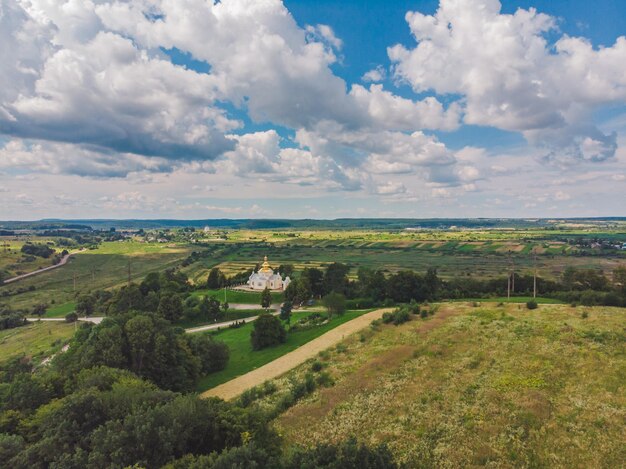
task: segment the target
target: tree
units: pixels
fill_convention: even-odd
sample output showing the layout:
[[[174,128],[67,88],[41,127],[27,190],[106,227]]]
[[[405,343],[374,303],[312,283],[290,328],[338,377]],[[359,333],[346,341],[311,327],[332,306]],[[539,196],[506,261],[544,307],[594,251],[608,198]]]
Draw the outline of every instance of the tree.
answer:
[[[224,275],[219,268],[216,267],[211,270],[207,279],[207,287],[210,289],[215,289],[222,288],[226,283],[226,279]]]
[[[221,311],[220,306],[220,302],[216,298],[212,296],[212,297],[208,298],[207,302],[208,306],[207,315],[208,320],[215,322],[219,319],[223,317],[222,309]]]
[[[324,293],[336,292],[346,294],[348,286],[348,280],[347,275],[349,271],[349,267],[344,264],[335,262],[328,266],[324,275]]]
[[[279,319],[272,315],[266,313],[261,315],[260,315],[254,323],[253,330],[251,334],[251,341],[253,350],[258,350],[281,343],[286,342],[286,331]]]
[[[260,303],[261,307],[265,308],[266,309],[270,307],[272,299],[270,290],[267,287],[262,291],[261,295],[261,299]]]
[[[322,301],[328,312],[329,316],[338,315],[343,314],[346,309],[346,301],[345,296],[339,293],[335,292],[331,292],[324,297]]]
[[[436,298],[436,296],[440,287],[440,281],[437,275],[437,269],[432,267],[427,269],[427,272],[424,278],[424,288],[426,296],[431,300]]]
[[[180,298],[177,294],[162,294],[157,310],[157,314],[163,318],[168,320],[174,322],[181,318],[183,315],[183,307],[182,302]]]
[[[324,273],[320,269],[314,268],[305,268],[300,276],[300,280],[306,283],[311,295],[319,298],[325,293],[324,286]],[[308,300],[308,296],[306,299]]]
[[[41,317],[46,313],[48,306],[47,304],[43,303],[39,303],[34,306],[32,310],[32,314],[36,316]]]
[[[282,304],[280,314],[280,319],[284,321],[288,324],[290,323],[292,309],[293,307],[292,301],[287,300]]]
[[[400,271],[390,277],[387,283],[388,289],[388,294],[395,302],[408,303],[412,299],[419,301],[427,300],[424,290],[424,285],[423,278],[419,275],[411,271]]]
[[[94,313],[95,305],[95,296],[87,294],[83,294],[78,297],[76,307],[76,311],[78,315],[86,316],[90,316]]]
[[[215,340],[210,334],[187,334],[189,344],[195,356],[199,357],[201,364],[201,371],[206,374],[221,370],[225,368],[229,359],[229,349],[227,345],[222,342]]]
[[[293,275],[294,271],[294,266],[291,264],[281,264],[277,269],[278,272],[282,275],[291,277]]]

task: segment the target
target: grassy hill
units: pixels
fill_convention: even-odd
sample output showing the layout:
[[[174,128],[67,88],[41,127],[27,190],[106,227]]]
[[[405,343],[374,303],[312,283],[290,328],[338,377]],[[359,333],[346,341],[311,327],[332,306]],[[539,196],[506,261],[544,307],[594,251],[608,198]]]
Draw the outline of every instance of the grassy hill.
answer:
[[[626,310],[615,308],[574,308],[562,305],[542,305],[532,312],[519,305],[484,304],[480,307],[449,303],[441,306],[436,315],[427,319],[416,318],[401,326],[379,326],[348,339],[333,351],[319,358],[335,380],[335,386],[317,391],[280,416],[275,423],[288,442],[306,445],[338,441],[352,434],[369,443],[387,442],[398,458],[415,467],[619,467],[626,459],[623,425],[626,413]],[[280,390],[259,405],[269,405],[288,391],[291,384],[309,371],[311,364],[305,364],[276,382]]]

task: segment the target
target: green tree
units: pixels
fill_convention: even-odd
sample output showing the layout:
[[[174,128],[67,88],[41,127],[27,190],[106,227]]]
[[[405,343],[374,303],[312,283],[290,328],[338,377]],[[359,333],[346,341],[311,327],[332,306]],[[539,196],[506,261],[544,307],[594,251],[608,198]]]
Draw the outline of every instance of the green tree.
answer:
[[[349,267],[345,264],[334,262],[328,266],[324,275],[324,293],[337,292],[345,295],[348,288],[348,280],[347,275],[349,271]]]
[[[218,289],[223,287],[226,283],[226,279],[224,275],[219,268],[215,267],[210,272],[207,279],[207,287],[210,289]]]
[[[279,319],[272,315],[267,313],[259,316],[255,322],[251,334],[251,341],[253,350],[258,350],[281,343],[286,342],[286,331]]]
[[[158,315],[172,322],[179,320],[183,315],[183,307],[182,302],[180,298],[177,294],[162,294],[157,311]]]
[[[36,316],[41,317],[46,313],[48,306],[47,304],[43,303],[39,303],[34,306],[32,310],[32,314]]]
[[[89,294],[83,294],[78,297],[76,305],[76,311],[78,315],[83,316],[90,316],[94,313],[96,301],[94,296]]]
[[[286,322],[287,322],[288,325],[290,322],[293,305],[291,301],[287,300],[281,305],[280,315],[280,319]]]
[[[222,342],[216,340],[209,334],[187,334],[190,346],[195,356],[199,358],[201,362],[201,371],[206,374],[224,369],[228,363],[229,357],[229,349],[227,345]]]
[[[436,268],[430,267],[424,277],[424,291],[427,298],[431,300],[436,298],[441,284],[440,280],[438,277]]]
[[[140,375],[143,368],[144,359],[148,353],[150,353],[154,347],[153,342],[155,331],[153,322],[149,317],[138,315],[127,321],[124,326],[124,330],[129,348],[131,363],[131,369]]]
[[[261,295],[260,306],[266,309],[270,307],[272,299],[270,290],[266,287],[262,292]]]
[[[293,275],[294,271],[294,266],[291,264],[281,264],[277,269],[277,270],[281,275],[290,277]]]
[[[305,298],[308,300],[310,297],[312,295],[319,298],[325,293],[324,280],[324,273],[319,269],[306,267],[302,272],[300,276],[300,280],[306,282],[308,288],[310,292],[309,297]]]
[[[327,310],[330,317],[343,314],[346,310],[346,300],[344,295],[340,293],[335,292],[331,292],[324,297],[322,301]]]
[[[212,296],[213,297],[208,298],[208,314],[207,316],[209,321],[215,322],[222,318],[223,314],[221,309],[219,300]]]

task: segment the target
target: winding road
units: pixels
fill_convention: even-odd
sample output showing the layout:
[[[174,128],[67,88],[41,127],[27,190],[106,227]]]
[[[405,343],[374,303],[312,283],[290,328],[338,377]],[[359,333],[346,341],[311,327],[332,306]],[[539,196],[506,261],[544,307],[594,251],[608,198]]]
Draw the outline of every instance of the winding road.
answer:
[[[61,259],[57,264],[47,267],[36,270],[35,271],[23,274],[4,280],[0,285],[14,282],[48,271],[55,269],[64,265],[68,262],[69,258],[76,253],[69,253],[64,256]]]

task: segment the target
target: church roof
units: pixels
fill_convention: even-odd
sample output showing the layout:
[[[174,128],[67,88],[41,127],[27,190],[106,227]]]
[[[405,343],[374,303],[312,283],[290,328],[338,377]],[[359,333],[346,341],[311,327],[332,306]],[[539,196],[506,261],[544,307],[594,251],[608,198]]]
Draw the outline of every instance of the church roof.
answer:
[[[261,268],[260,267],[259,272],[270,273],[268,272],[273,272],[268,261],[268,259],[266,255],[264,258],[264,261]]]

